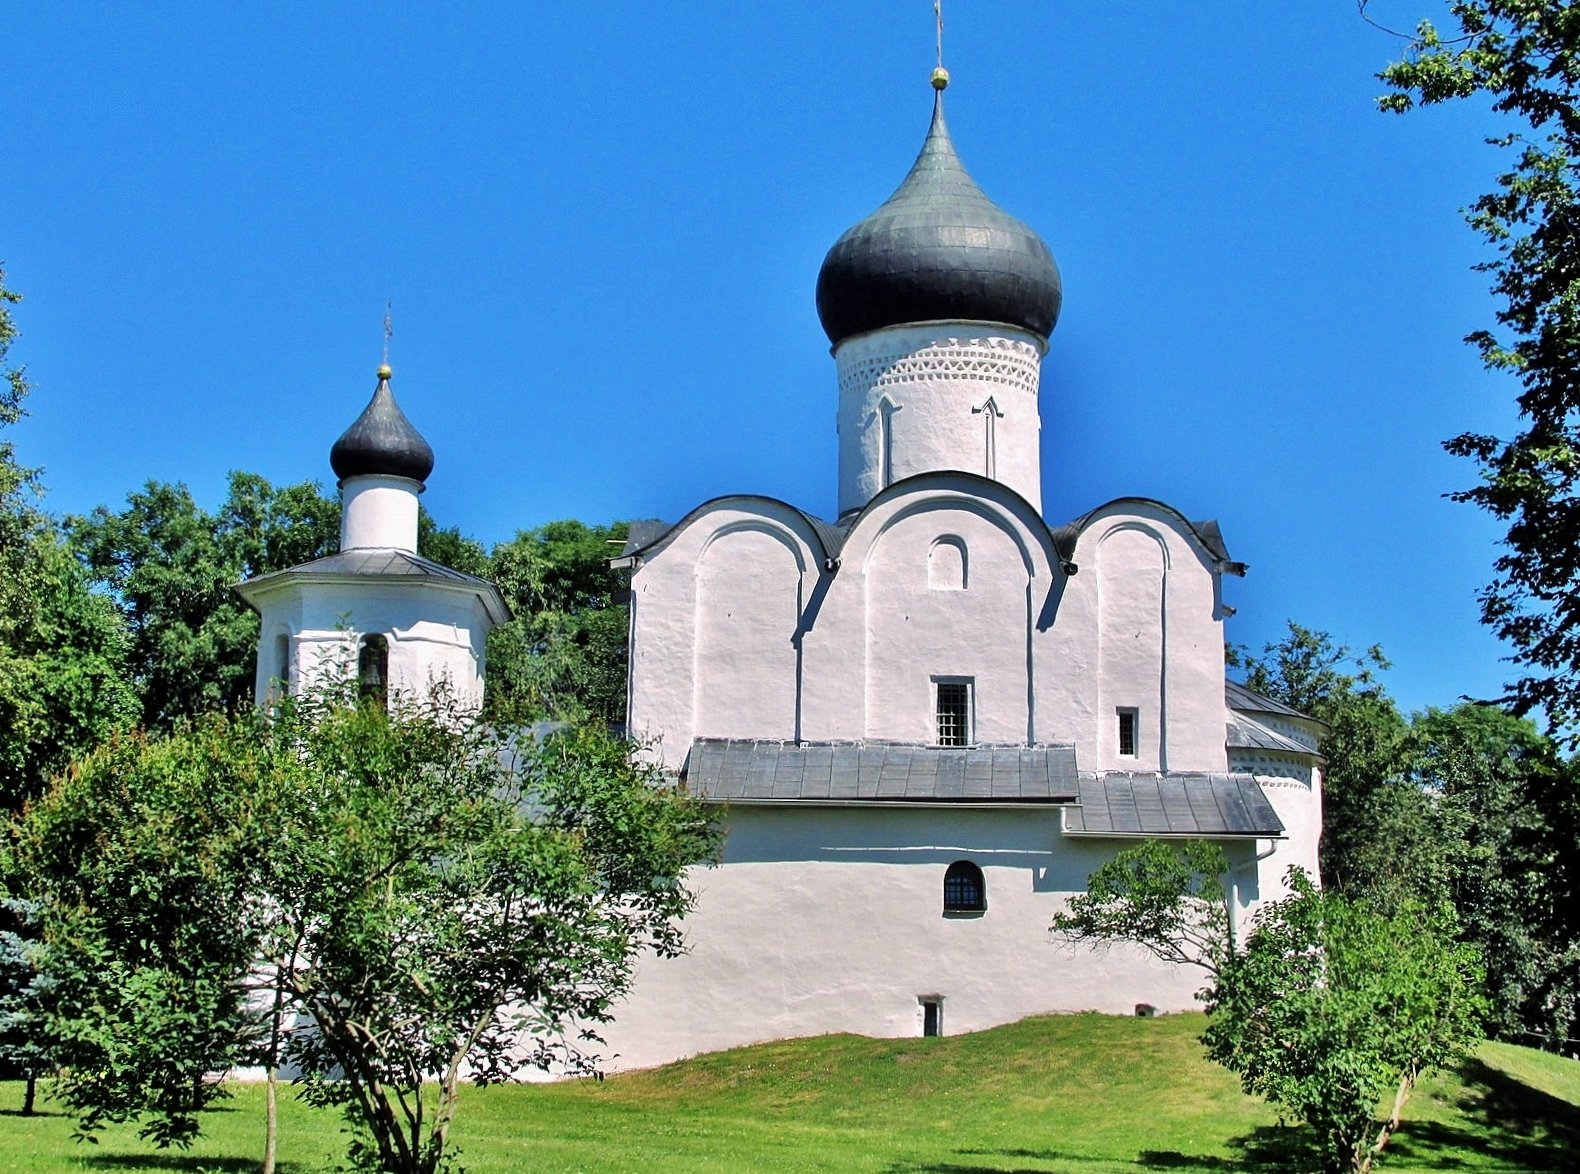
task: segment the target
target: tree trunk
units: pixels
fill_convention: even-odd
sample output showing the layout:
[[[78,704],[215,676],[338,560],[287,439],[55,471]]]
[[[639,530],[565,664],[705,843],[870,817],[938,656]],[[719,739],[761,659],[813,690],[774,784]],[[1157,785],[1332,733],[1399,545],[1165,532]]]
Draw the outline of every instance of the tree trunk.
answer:
[[[1383,1126],[1370,1150],[1361,1155],[1356,1167],[1356,1174],[1368,1174],[1376,1157],[1380,1155],[1388,1142],[1401,1124],[1402,1110],[1410,1095],[1417,1075],[1416,1070],[1413,1065],[1403,1076],[1396,1094],[1389,1117]]]
[[[37,1076],[30,1072],[25,1077],[25,1088],[22,1112],[24,1116],[34,1116],[36,1105],[36,1094]]]
[[[277,1097],[278,1069],[271,1054],[266,1080],[266,1124],[265,1145],[262,1163],[262,1174],[275,1174],[277,1141]]]

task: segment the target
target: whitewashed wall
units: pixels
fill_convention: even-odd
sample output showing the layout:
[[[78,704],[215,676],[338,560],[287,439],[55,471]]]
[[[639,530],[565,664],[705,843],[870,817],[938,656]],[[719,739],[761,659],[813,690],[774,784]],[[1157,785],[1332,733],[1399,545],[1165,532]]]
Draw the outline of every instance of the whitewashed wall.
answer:
[[[419,507],[418,496],[423,490],[422,483],[402,477],[369,475],[361,475],[344,480],[341,485],[342,507],[341,550],[360,548],[391,548],[415,553],[418,535]]]
[[[1048,654],[1057,667],[1044,694],[1049,719],[1060,740],[1074,741],[1082,769],[1206,771],[1226,770],[1224,668],[1220,581],[1211,556],[1175,512],[1154,503],[1125,499],[1093,512],[1076,542],[1073,560],[1079,571],[1063,583]],[[1138,710],[1140,738],[1135,757],[1118,754],[1117,710],[1122,707]]]
[[[764,499],[725,499],[701,510],[642,560],[633,577],[632,730],[660,742],[659,755],[676,770],[695,735],[814,739],[880,738],[930,742],[935,732],[931,685],[940,676],[972,679],[975,691],[975,741],[1074,742],[1082,769],[1225,771],[1222,624],[1218,580],[1212,557],[1173,510],[1145,502],[1118,502],[1094,514],[1076,543],[1073,578],[1061,571],[1046,528],[1026,501],[1003,486],[956,474],[936,474],[883,493],[864,510],[845,539],[839,571],[831,573],[809,524],[792,508]],[[1141,722],[1137,755],[1118,755],[1116,710],[1136,708]]]
[[[838,422],[840,448],[839,513],[862,507],[890,484],[916,474],[953,470],[973,473],[1006,483],[1039,510],[1041,498],[1038,395],[1041,360],[1047,344],[1030,333],[999,324],[940,322],[878,330],[843,341],[835,351],[840,383]]]
[[[921,996],[942,996],[944,1035],[979,1030],[1039,1013],[1085,1011],[1132,1015],[1139,1001],[1167,1010],[1190,1010],[1204,977],[1193,969],[1169,967],[1136,950],[1121,947],[1102,953],[1056,941],[1047,932],[1053,915],[1115,848],[1113,842],[1063,840],[1056,810],[735,807],[730,812],[724,864],[692,875],[700,901],[685,925],[692,952],[678,959],[644,958],[634,989],[604,1033],[618,1068],[645,1067],[689,1055],[753,1042],[834,1032],[896,1037],[922,1035]],[[975,862],[986,876],[987,910],[981,914],[945,914],[941,905],[944,873],[951,861]],[[1228,845],[1237,860],[1251,855],[1247,845]]]
[[[291,688],[347,672],[356,674],[358,642],[364,634],[383,633],[389,645],[389,684],[392,692],[422,695],[436,682],[447,681],[462,704],[481,705],[485,638],[492,624],[476,592],[468,588],[427,583],[421,580],[305,576],[293,583],[281,583],[257,601],[261,615],[260,653],[255,688],[257,700],[265,703],[277,679],[286,678]],[[290,659],[282,675],[282,637]]]

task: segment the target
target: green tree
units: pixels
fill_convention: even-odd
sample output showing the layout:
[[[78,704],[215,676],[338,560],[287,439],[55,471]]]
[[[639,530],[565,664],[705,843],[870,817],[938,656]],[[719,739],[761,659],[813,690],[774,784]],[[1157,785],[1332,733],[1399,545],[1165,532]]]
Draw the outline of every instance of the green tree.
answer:
[[[10,310],[21,298],[4,286],[4,270],[0,267],[0,804],[10,811],[41,790],[49,775],[63,768],[72,754],[90,747],[130,718],[134,704],[124,666],[127,648],[123,626],[108,602],[93,593],[41,503],[42,488],[37,471],[20,465],[7,430],[25,415],[24,403],[30,388],[23,368],[7,364],[17,330]]]
[[[289,698],[272,714],[213,715],[169,733],[114,740],[62,779],[24,824],[19,857],[44,912],[44,967],[53,985],[50,1032],[69,1069],[62,1091],[89,1131],[103,1121],[145,1115],[144,1131],[164,1143],[189,1140],[213,1091],[200,1074],[260,1056],[272,1071],[287,1058],[302,1071],[309,1099],[344,1106],[355,1133],[350,1156],[357,1169],[430,1174],[452,1163],[449,1139],[463,1077],[481,1083],[510,1079],[530,1064],[590,1067],[597,1029],[629,982],[640,950],[669,954],[681,948],[679,920],[691,903],[684,870],[713,853],[714,836],[701,808],[634,761],[631,747],[588,729],[536,741],[515,736],[458,709],[442,692],[387,713],[331,695]],[[311,1027],[282,1032],[303,1015]]]
[[[548,523],[493,548],[489,575],[513,606],[516,618],[491,632],[488,647],[488,704],[490,712],[516,720],[591,720],[611,725],[625,720],[629,611],[622,601],[629,582],[628,573],[608,566],[628,528],[623,522],[600,527],[569,520]]]
[[[1408,724],[1377,675],[1391,666],[1376,645],[1359,655],[1327,634],[1290,622],[1287,637],[1265,647],[1262,656],[1236,655],[1249,689],[1304,712],[1329,727],[1321,742],[1325,759],[1322,879],[1325,885],[1384,903],[1396,902],[1413,895],[1439,899],[1445,882],[1434,843],[1430,804],[1407,772]]]
[[[40,912],[43,940],[40,967],[47,979],[44,1024],[52,1054],[63,1071],[57,1094],[78,1114],[82,1133],[89,1136],[104,1123],[142,1118],[142,1134],[164,1144],[186,1145],[198,1132],[197,1114],[223,1092],[204,1075],[248,1061],[255,1028],[245,1003],[248,974],[256,956],[249,920],[258,907],[249,874],[268,842],[263,820],[250,809],[268,796],[271,774],[259,750],[265,745],[262,718],[248,711],[234,720],[212,715],[169,736],[134,733],[113,738],[58,779],[48,794],[31,806],[17,833],[17,872]]]
[[[1480,329],[1466,336],[1490,370],[1509,373],[1519,384],[1520,429],[1510,438],[1467,432],[1445,443],[1449,451],[1478,463],[1480,483],[1454,494],[1508,524],[1504,552],[1495,563],[1496,579],[1481,593],[1482,619],[1515,648],[1513,660],[1525,673],[1510,685],[1509,697],[1519,715],[1545,709],[1553,728],[1580,738],[1580,336],[1580,7],[1574,0],[1457,0],[1449,6],[1457,29],[1446,37],[1429,22],[1421,23],[1403,58],[1379,74],[1393,91],[1379,100],[1383,110],[1397,111],[1486,95],[1510,131],[1491,142],[1511,153],[1509,168],[1468,210],[1467,219],[1492,247],[1493,257],[1478,267],[1492,275],[1498,330]]]
[[[230,588],[240,580],[321,557],[338,549],[339,506],[310,483],[276,488],[255,474],[231,473],[228,496],[214,515],[200,508],[184,485],[152,482],[129,496],[126,509],[116,514],[103,507],[71,523],[73,539],[93,577],[119,605],[132,638],[131,663],[141,698],[142,723],[151,728],[168,728],[181,718],[249,703],[254,683],[259,617]]]
[[[1365,1173],[1398,1127],[1402,1110],[1419,1077],[1453,1060],[1479,1038],[1481,1010],[1479,958],[1474,948],[1458,940],[1455,920],[1447,905],[1432,909],[1408,899],[1388,914],[1318,889],[1302,871],[1290,870],[1291,896],[1260,909],[1248,941],[1220,970],[1206,996],[1209,1022],[1202,1039],[1211,1058],[1239,1075],[1245,1091],[1284,1108],[1308,1124],[1319,1136],[1324,1171]],[[1394,1096],[1385,1120],[1377,1122],[1378,1103],[1390,1092]]]
[[[1228,900],[1221,880],[1230,869],[1227,858],[1219,844],[1201,840],[1171,841],[1149,840],[1117,854],[1088,877],[1086,891],[1072,897],[1052,921],[1052,932],[1063,939],[1102,947],[1119,941],[1134,944],[1171,963],[1197,966],[1214,975],[1225,965],[1234,945],[1228,914]]]
[[[1580,1008],[1580,911],[1576,907],[1576,869],[1580,867],[1580,787],[1574,762],[1563,759],[1556,744],[1528,722],[1493,706],[1466,703],[1449,710],[1430,709],[1411,720],[1408,761],[1413,780],[1431,800],[1438,853],[1450,898],[1459,912],[1461,938],[1477,946],[1485,960],[1490,1031],[1511,1040],[1554,1048],[1573,1031]]]
[[[1236,946],[1221,885],[1228,864],[1221,850],[1211,843],[1150,841],[1122,851],[1091,876],[1087,893],[1073,897],[1051,926],[1059,937],[1100,947],[1117,941],[1139,945],[1165,961],[1202,966],[1211,978],[1201,993],[1209,1020],[1203,1039],[1210,1057],[1240,1076],[1244,1089],[1288,1110],[1315,1131],[1326,1171],[1366,1171],[1398,1126],[1400,1111],[1420,1075],[1449,1061],[1476,1038],[1482,1005],[1477,953],[1459,939],[1449,906],[1428,907],[1409,897],[1388,912],[1321,890],[1299,869],[1289,872],[1291,896],[1258,909],[1247,941]],[[1395,1096],[1386,1120],[1378,1122],[1376,1109],[1387,1092]]]
[[[36,904],[15,898],[0,901],[0,1070],[7,1079],[21,1079],[24,1083],[23,1116],[34,1114],[38,1079],[50,1070],[51,1059],[43,1023],[46,988],[37,965]]]

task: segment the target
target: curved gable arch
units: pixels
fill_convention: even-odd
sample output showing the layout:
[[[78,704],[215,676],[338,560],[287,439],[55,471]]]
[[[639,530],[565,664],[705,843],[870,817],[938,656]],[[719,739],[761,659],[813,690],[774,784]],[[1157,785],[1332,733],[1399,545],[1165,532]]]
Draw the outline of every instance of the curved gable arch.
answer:
[[[803,536],[795,534],[793,530],[778,519],[767,517],[737,519],[718,527],[704,539],[698,555],[697,564],[699,568],[708,557],[710,552],[719,541],[729,536],[748,532],[761,534],[774,539],[793,556],[798,574],[806,574],[807,560],[803,552],[807,544]]]
[[[1096,542],[1101,566],[1103,548],[1118,535],[1127,534],[1140,534],[1152,539],[1158,546],[1163,569],[1165,573],[1172,568],[1172,558],[1169,544],[1165,535],[1155,526],[1145,520],[1133,517],[1116,519],[1114,524],[1096,533]]]

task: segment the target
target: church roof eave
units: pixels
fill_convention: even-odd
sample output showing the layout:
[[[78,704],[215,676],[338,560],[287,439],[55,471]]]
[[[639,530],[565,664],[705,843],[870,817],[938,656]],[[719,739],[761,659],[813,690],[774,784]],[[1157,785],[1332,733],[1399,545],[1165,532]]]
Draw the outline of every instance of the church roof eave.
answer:
[[[1173,516],[1211,557],[1215,570],[1240,576],[1247,573],[1248,565],[1231,560],[1217,520],[1192,521],[1173,507],[1157,499],[1135,496],[1125,496],[1108,501],[1052,531],[1055,547],[1066,561],[1073,559],[1077,542],[1084,531],[1098,516],[1115,508],[1133,504],[1148,506]]]
[[[512,618],[511,608],[496,586],[488,580],[459,571],[407,551],[369,548],[341,551],[310,562],[257,576],[232,585],[232,589],[254,609],[259,609],[259,600],[286,586],[307,583],[357,584],[373,581],[403,581],[474,594],[479,598],[495,623],[503,623]]]
[[[722,506],[768,506],[798,518],[816,538],[816,550],[828,571],[837,570],[848,540],[869,514],[899,497],[948,482],[976,484],[988,495],[1001,496],[1046,544],[1052,560],[1069,575],[1079,570],[1073,560],[1078,540],[1088,525],[1106,511],[1129,505],[1146,506],[1172,516],[1206,553],[1215,571],[1244,576],[1248,567],[1231,559],[1216,520],[1192,521],[1173,507],[1155,499],[1133,496],[1116,498],[1059,527],[1051,527],[1025,497],[1006,484],[966,470],[930,470],[897,480],[856,510],[849,511],[834,522],[824,520],[780,499],[754,494],[722,495],[705,501],[673,524],[651,521],[633,525],[626,546],[612,562],[624,566],[653,555],[699,517]]]

